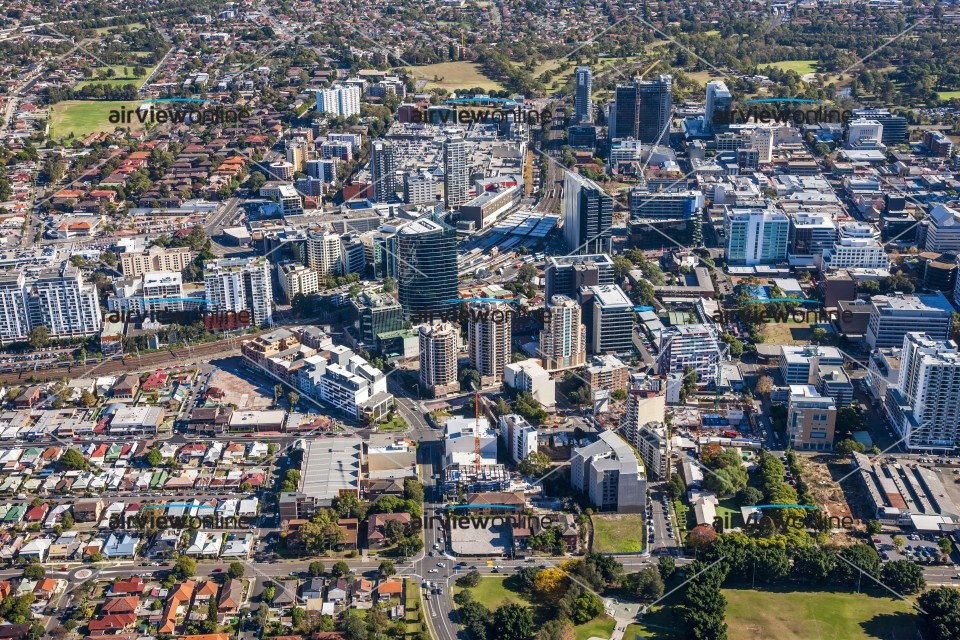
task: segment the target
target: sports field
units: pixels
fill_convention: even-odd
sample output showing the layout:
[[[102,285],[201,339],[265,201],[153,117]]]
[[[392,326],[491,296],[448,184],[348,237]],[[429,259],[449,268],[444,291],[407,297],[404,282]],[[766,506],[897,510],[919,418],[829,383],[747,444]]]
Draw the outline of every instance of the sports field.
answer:
[[[109,67],[114,73],[113,78],[100,78],[99,75],[107,68],[103,67],[96,67],[94,70],[94,79],[82,81],[77,85],[76,89],[81,89],[86,86],[91,85],[101,85],[120,86],[128,84],[134,84],[138,89],[153,69],[145,68],[146,73],[142,75],[138,75],[134,74],[134,69],[136,65],[131,64],[129,65],[116,65]]]
[[[474,63],[463,61],[459,62],[448,62],[412,67],[416,83],[425,80],[427,88],[442,88],[451,91],[478,87],[487,91],[496,90],[503,90],[503,86],[482,74],[480,66]]]
[[[128,109],[135,109],[140,105],[140,101],[62,101],[52,107],[51,124],[51,138],[55,140],[73,134],[74,137],[83,137],[91,133],[101,131],[113,131],[118,125],[110,123],[109,119],[111,110],[119,110],[123,105]],[[130,124],[122,127],[134,130],[142,127],[137,120]]]
[[[784,61],[773,63],[759,65],[761,68],[765,66],[772,66],[784,71],[794,71],[803,76],[807,74],[817,73],[818,60],[794,60],[792,61]]]

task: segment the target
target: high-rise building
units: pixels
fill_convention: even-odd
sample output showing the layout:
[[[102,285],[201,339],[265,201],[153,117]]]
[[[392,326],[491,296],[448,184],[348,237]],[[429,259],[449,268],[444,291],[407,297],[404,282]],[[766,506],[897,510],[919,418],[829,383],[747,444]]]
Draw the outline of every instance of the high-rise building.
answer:
[[[386,293],[363,292],[356,298],[350,301],[357,314],[356,328],[360,339],[364,342],[367,348],[377,345],[377,335],[403,329],[403,317],[402,308],[392,296]]]
[[[637,139],[644,143],[655,144],[667,144],[669,140],[669,127],[672,116],[672,76],[668,74],[661,74],[657,80],[647,81],[639,80],[636,85],[637,95]]]
[[[469,305],[468,346],[471,365],[480,373],[482,386],[502,384],[505,366],[511,362],[512,344],[512,311],[508,304],[499,302],[474,302]]]
[[[535,400],[545,409],[550,410],[556,405],[556,382],[550,378],[550,374],[542,367],[538,359],[529,358],[519,362],[506,364],[504,368],[504,385],[514,390],[530,393]]]
[[[286,262],[278,265],[278,279],[287,301],[292,302],[295,296],[299,294],[305,296],[319,292],[319,281],[318,272],[309,268],[298,262]]]
[[[250,312],[253,324],[260,325],[271,323],[274,299],[269,261],[263,257],[227,258],[206,261],[204,271],[204,280],[208,309],[214,311],[230,311],[239,312],[245,310]]]
[[[303,213],[303,201],[301,195],[293,185],[279,182],[268,182],[261,187],[259,192],[262,197],[269,198],[274,201],[279,205],[283,215],[299,215]]]
[[[0,278],[0,342],[7,343],[26,340],[31,330],[40,326],[46,327],[52,339],[66,339],[95,334],[101,330],[103,323],[96,286],[84,283],[80,269],[65,262],[58,268],[45,270],[28,276],[22,271],[3,274]]]
[[[381,203],[386,202],[393,198],[397,190],[396,171],[393,146],[390,142],[383,140],[374,140],[371,145],[371,170],[373,197],[374,201]]]
[[[632,83],[616,85],[608,119],[610,126],[609,136],[611,140],[619,138],[637,138],[638,96],[636,85]]]
[[[660,374],[677,374],[684,375],[689,365],[697,375],[699,385],[708,385],[714,383],[721,374],[720,365],[728,357],[729,347],[720,340],[716,324],[685,324],[671,326],[664,330],[661,339],[661,351],[659,355],[658,370]]]
[[[832,451],[837,411],[834,398],[821,396],[812,385],[790,385],[787,422],[787,434],[792,448],[797,450]]]
[[[589,288],[593,304],[590,342],[592,354],[633,354],[634,304],[618,285],[603,285]]]
[[[592,71],[590,67],[586,66],[581,66],[576,69],[575,75],[576,83],[576,89],[574,105],[574,118],[576,123],[580,123],[591,122],[593,113],[592,96]]]
[[[419,377],[423,392],[436,397],[458,392],[460,388],[458,377],[457,363],[460,339],[459,329],[453,323],[423,324],[419,330]]]
[[[429,173],[405,173],[403,177],[403,191],[404,195],[403,199],[406,204],[421,204],[437,201],[436,186],[432,177]]]
[[[905,117],[891,114],[887,109],[858,109],[853,111],[853,117],[857,119],[866,119],[876,121],[882,125],[882,131],[881,142],[887,146],[899,144],[907,141],[909,136],[908,122]]]
[[[342,244],[340,236],[328,229],[318,229],[308,232],[306,243],[306,265],[321,274],[325,277],[337,273],[341,264],[342,250]]]
[[[857,222],[847,222],[839,226],[838,237],[832,248],[823,250],[820,258],[823,270],[858,268],[889,269],[890,261],[883,245],[880,241],[880,233],[868,224]]]
[[[384,251],[395,260],[399,300],[406,316],[417,313],[439,313],[457,304],[458,295],[458,263],[456,230],[437,217],[426,216],[402,226],[383,246]]]
[[[787,258],[790,224],[789,218],[784,214],[765,209],[750,209],[725,206],[725,215],[724,222],[727,238],[726,257],[729,263],[744,265],[771,264],[784,262]]]
[[[848,146],[873,147],[881,144],[883,133],[883,126],[879,121],[866,119],[857,119],[851,121],[848,126],[847,135],[847,142]]]
[[[939,253],[948,252],[960,252],[960,212],[939,203],[930,212],[927,218],[923,223],[923,246],[926,251]]]
[[[956,402],[960,394],[960,354],[955,343],[934,339],[924,333],[910,332],[904,336],[900,370],[898,383],[888,389],[886,406],[888,417],[899,431],[909,449],[952,448],[960,444],[960,403]]]
[[[571,485],[580,492],[586,494],[593,505],[600,510],[612,510],[621,513],[641,513],[645,507],[646,493],[646,481],[644,469],[631,446],[622,438],[613,431],[607,430],[601,432],[598,440],[586,446],[575,449],[571,458]]]
[[[335,84],[328,89],[321,89],[316,91],[316,103],[317,109],[320,113],[343,117],[360,114],[360,91],[358,87]]]
[[[707,82],[706,90],[705,123],[715,131],[721,132],[727,130],[733,103],[733,97],[726,85],[722,80]]]
[[[928,294],[910,294],[876,295],[870,300],[871,310],[867,328],[866,342],[871,349],[894,347],[902,345],[905,334],[912,332],[924,332],[930,339],[942,341],[948,339],[954,309],[941,291]]]
[[[545,272],[546,279],[545,298],[550,301],[554,295],[562,295],[572,299],[576,299],[581,288],[602,285],[609,285],[614,283],[614,275],[613,262],[610,256],[606,254],[588,254],[586,255],[554,256],[548,257]]]
[[[661,378],[642,373],[634,373],[629,376],[626,410],[623,416],[620,429],[625,439],[639,449],[640,435],[645,425],[651,424],[662,425],[665,419],[666,397],[666,388],[665,381]]]
[[[120,263],[123,274],[128,277],[138,277],[146,273],[158,271],[182,271],[189,265],[193,258],[193,252],[187,247],[165,248],[155,245],[142,252],[124,252],[120,254]]]
[[[550,315],[545,327],[540,333],[540,349],[544,367],[548,372],[584,366],[586,359],[586,329],[581,320],[581,307],[575,300],[563,295],[556,295],[549,299],[548,311]]]
[[[588,254],[595,253],[607,253],[611,251],[612,231],[613,198],[594,182],[573,172],[566,172],[564,180],[563,205],[563,222],[565,239],[572,253]]]
[[[443,144],[444,178],[444,195],[447,208],[451,209],[467,202],[470,198],[469,173],[467,143],[462,137],[452,137],[446,139]]]
[[[651,478],[662,481],[668,479],[670,471],[670,464],[671,444],[668,430],[662,422],[649,422],[641,425],[636,433],[635,439],[632,443],[643,461],[644,466]]]
[[[538,450],[538,430],[519,414],[508,414],[499,417],[500,431],[500,436],[508,454],[514,463],[519,463],[531,454]]]

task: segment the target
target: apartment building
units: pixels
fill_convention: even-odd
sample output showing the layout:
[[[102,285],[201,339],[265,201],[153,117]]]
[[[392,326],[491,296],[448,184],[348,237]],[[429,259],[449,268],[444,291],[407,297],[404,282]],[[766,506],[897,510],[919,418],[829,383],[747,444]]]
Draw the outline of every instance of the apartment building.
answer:
[[[512,346],[512,311],[510,305],[498,302],[476,302],[469,305],[470,319],[468,323],[468,348],[471,365],[480,373],[482,386],[503,384],[504,367],[511,362]]]
[[[720,340],[716,324],[685,324],[664,328],[661,338],[661,350],[658,360],[658,372],[663,375],[676,374],[683,375],[688,365],[697,373],[699,386],[714,384],[721,373],[721,363],[728,359],[729,347]]]
[[[214,311],[249,311],[254,325],[262,325],[270,323],[272,319],[274,297],[269,263],[267,259],[262,257],[250,258],[226,258],[206,261],[204,272],[204,282],[208,309]]]
[[[596,183],[573,172],[566,172],[564,180],[564,188],[562,202],[564,236],[571,253],[582,254],[610,253],[612,239],[612,226],[613,198]]]
[[[549,300],[548,310],[550,314],[545,327],[540,333],[540,353],[543,359],[543,365],[547,372],[582,367],[586,360],[587,342],[586,329],[581,320],[582,308],[577,302],[566,296],[557,294]]]
[[[306,243],[306,266],[324,276],[338,274],[342,259],[342,243],[340,235],[333,232],[329,229],[316,229],[308,232]]]
[[[269,182],[262,186],[259,193],[262,197],[271,199],[279,205],[281,211],[284,216],[300,215],[304,212],[302,196],[292,184],[273,182]]]
[[[451,323],[440,323],[429,325],[422,325],[419,330],[419,378],[422,392],[437,397],[457,392],[461,389],[457,374],[457,357],[459,350],[460,338],[459,329]]]
[[[515,464],[519,463],[531,454],[538,450],[538,433],[536,428],[528,423],[526,419],[516,414],[509,414],[499,417],[500,437],[510,458]]]
[[[519,362],[506,364],[504,368],[504,384],[514,390],[527,392],[547,410],[551,409],[556,405],[555,386],[555,381],[551,379],[549,374],[541,365],[539,360],[533,359],[527,359]]]
[[[856,222],[840,224],[838,237],[832,248],[823,250],[819,266],[824,270],[855,268],[888,269],[890,265],[889,257],[880,241],[880,233],[868,224]]]
[[[581,288],[586,287],[614,284],[614,271],[612,258],[607,254],[587,254],[568,256],[548,256],[545,272],[546,285],[545,290],[545,296],[548,301],[553,299],[554,295],[562,295],[575,300]]]
[[[941,253],[946,252],[957,253],[960,249],[960,212],[938,203],[930,212],[926,220],[922,222],[923,235],[923,246],[925,251]]]
[[[725,206],[724,225],[727,238],[726,257],[730,264],[745,265],[772,264],[783,262],[787,259],[790,225],[789,218],[784,214],[766,209],[750,209]]]
[[[922,332],[934,340],[944,340],[948,338],[954,310],[944,295],[940,292],[926,294],[907,294],[879,295],[873,296],[870,302],[871,310],[867,328],[866,341],[870,349],[897,347],[901,346],[907,333],[914,332]]]
[[[790,385],[790,394],[788,402],[787,433],[791,447],[796,450],[819,451],[829,451],[833,449],[833,444],[837,410],[834,398],[821,396],[812,385]]]
[[[123,274],[128,277],[139,277],[145,273],[158,271],[173,272],[182,272],[192,261],[194,256],[192,251],[187,247],[177,247],[165,248],[155,245],[142,252],[124,252],[120,254],[120,264]]]
[[[670,469],[671,444],[668,430],[663,423],[654,421],[643,424],[637,429],[632,443],[639,453],[645,468],[650,477],[659,481],[663,481],[669,479]]]
[[[665,418],[666,400],[666,384],[663,378],[642,373],[630,374],[627,391],[626,409],[621,422],[621,432],[627,441],[637,446],[638,435],[643,425],[650,423],[663,423]]]
[[[404,324],[402,308],[393,296],[387,293],[364,291],[356,298],[352,299],[351,303],[358,316],[355,325],[359,339],[368,347],[378,345],[377,336],[384,333],[396,331],[402,329]]]
[[[605,390],[611,391],[619,389],[627,390],[629,367],[615,355],[595,355],[585,369],[584,377],[592,391]]]
[[[619,513],[642,513],[646,502],[646,479],[644,469],[633,448],[622,438],[613,431],[602,431],[598,440],[586,446],[574,449],[571,459],[571,485],[578,491],[586,495],[593,506],[601,511],[615,511]]]
[[[28,275],[23,271],[11,272],[0,275],[0,342],[7,343],[26,340],[31,330],[39,326],[45,326],[54,340],[91,335],[100,331],[103,323],[96,286],[84,283],[79,269],[64,261],[58,269],[48,269]]]
[[[821,365],[829,365],[842,367],[844,360],[842,353],[835,347],[811,345],[780,345],[779,369],[785,384],[790,385],[801,385],[814,384],[817,367]]]
[[[320,280],[317,272],[295,261],[282,263],[277,266],[279,282],[287,302],[291,303],[296,295],[310,295],[316,293],[320,290]]]
[[[360,87],[335,84],[328,89],[316,90],[316,106],[319,113],[342,117],[347,117],[360,114]]]
[[[634,304],[617,284],[589,287],[592,302],[591,351],[595,354],[604,354],[629,355],[633,353],[634,311]]]

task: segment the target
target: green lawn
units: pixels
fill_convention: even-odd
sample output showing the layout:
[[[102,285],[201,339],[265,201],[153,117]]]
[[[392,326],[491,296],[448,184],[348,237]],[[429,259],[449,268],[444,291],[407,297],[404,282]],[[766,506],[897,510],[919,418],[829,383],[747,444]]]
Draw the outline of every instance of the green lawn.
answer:
[[[76,88],[78,90],[91,85],[118,86],[129,84],[134,84],[139,88],[142,83],[151,72],[152,68],[146,68],[146,74],[142,75],[134,75],[134,64],[116,65],[110,67],[114,72],[114,77],[110,78],[100,78],[99,74],[106,68],[97,66],[94,70],[94,78],[90,80],[86,80],[79,83]]]
[[[960,90],[955,91],[942,91],[938,92],[938,97],[942,100],[960,99]]]
[[[420,589],[418,581],[413,579],[404,579],[405,603],[405,621],[407,625],[406,634],[411,637],[421,630],[421,626],[418,620],[419,608],[416,606],[421,602]]]
[[[478,87],[487,91],[494,90],[503,90],[503,86],[483,75],[480,66],[475,63],[463,61],[459,62],[448,62],[412,67],[415,81],[427,80],[426,88],[441,88],[453,91]]]
[[[716,509],[718,517],[720,516],[726,524],[728,513],[733,527],[743,526],[743,522],[740,510],[740,507],[735,498],[722,499]]]
[[[110,26],[98,28],[95,31],[99,34],[103,34],[111,32],[111,31],[118,32],[124,27],[126,27],[131,31],[135,31],[142,30],[145,26],[141,23],[132,23],[127,25],[120,25]]]
[[[475,600],[491,610],[495,610],[501,606],[509,604],[519,604],[525,606],[532,606],[531,602],[526,595],[509,588],[504,582],[509,578],[500,576],[484,576],[477,587],[470,589]],[[456,586],[455,591],[461,590]]]
[[[128,109],[137,109],[141,103],[137,101],[64,101],[53,105],[51,119],[51,138],[55,140],[72,134],[76,137],[83,137],[96,131],[112,131],[118,126],[135,130],[142,128],[141,124],[134,118],[130,124],[119,125],[108,122],[111,110],[119,110],[123,105]]]
[[[817,72],[818,60],[794,60],[792,61],[783,61],[774,63],[758,65],[762,68],[765,66],[772,66],[784,71],[794,71],[803,77],[803,75]]]
[[[643,515],[638,514],[594,514],[591,519],[593,524],[593,542],[592,551],[603,553],[638,553],[643,551],[645,539]]]
[[[616,625],[615,619],[606,615],[602,615],[589,622],[582,625],[578,625],[574,627],[577,640],[588,640],[592,637],[607,638],[611,637]],[[625,640],[633,640],[628,638],[625,635]]]
[[[761,637],[775,637],[779,640],[862,640],[873,638],[915,638],[918,618],[907,603],[899,599],[844,592],[816,591],[757,591],[741,589],[723,589],[727,602],[727,620],[730,640],[746,640]]]
[[[408,425],[404,419],[399,414],[395,414],[390,420],[378,424],[376,429],[380,432],[402,431],[407,429]]]

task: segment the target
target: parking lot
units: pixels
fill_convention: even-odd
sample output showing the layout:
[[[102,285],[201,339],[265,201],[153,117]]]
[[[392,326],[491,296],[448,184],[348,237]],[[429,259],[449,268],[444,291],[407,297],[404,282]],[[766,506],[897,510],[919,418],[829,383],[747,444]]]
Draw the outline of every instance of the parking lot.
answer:
[[[897,546],[894,542],[894,535],[888,534],[877,534],[872,537],[874,546],[884,561],[909,560],[921,564],[936,564],[945,559],[938,545],[938,537],[931,534],[924,535],[903,533],[898,536],[903,541],[898,552]]]

